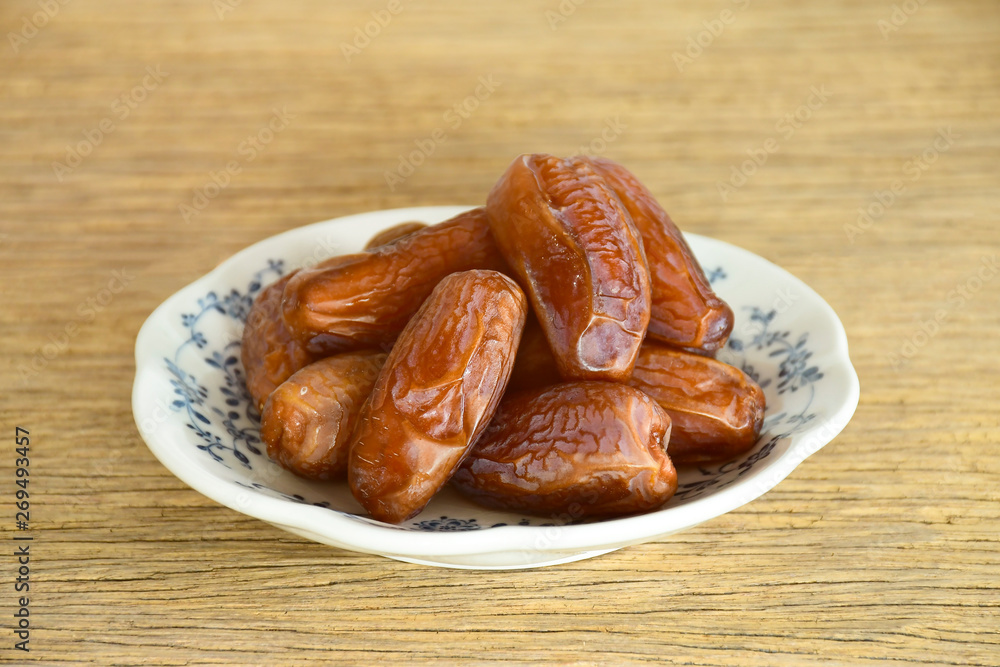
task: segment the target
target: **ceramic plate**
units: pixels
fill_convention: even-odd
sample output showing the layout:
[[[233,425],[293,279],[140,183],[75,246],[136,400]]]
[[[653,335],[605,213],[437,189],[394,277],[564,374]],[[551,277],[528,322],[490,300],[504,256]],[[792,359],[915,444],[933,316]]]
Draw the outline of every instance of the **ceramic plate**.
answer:
[[[678,494],[662,509],[645,515],[595,522],[574,522],[568,517],[535,517],[483,509],[446,488],[415,518],[397,527],[367,518],[344,483],[319,483],[300,479],[269,461],[259,435],[259,416],[245,388],[239,349],[244,320],[260,288],[296,267],[314,264],[332,255],[359,251],[374,233],[405,220],[443,221],[468,207],[424,207],[358,214],[295,229],[250,246],[166,300],[146,321],[137,338],[133,412],[141,434],[155,456],[183,482],[221,504],[317,542],[416,563],[462,568],[512,569],[565,563],[663,537],[726,513],[764,494],[846,427],[859,401],[859,383],[849,358],[845,330],[834,312],[812,289],[782,269],[756,255],[723,242],[691,234],[686,237],[718,294],[730,304],[737,317],[733,334],[719,358],[743,369],[763,386],[768,403],[763,431],[755,447],[741,458],[719,465],[680,469]]]

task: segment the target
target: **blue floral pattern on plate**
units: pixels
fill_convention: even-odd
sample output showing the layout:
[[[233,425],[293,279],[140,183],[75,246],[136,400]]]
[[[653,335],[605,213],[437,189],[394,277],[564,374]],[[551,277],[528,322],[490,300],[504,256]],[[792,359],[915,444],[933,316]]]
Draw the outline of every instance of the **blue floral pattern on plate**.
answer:
[[[260,415],[247,391],[240,355],[240,338],[218,342],[206,332],[222,330],[216,318],[223,318],[238,326],[244,325],[253,301],[262,288],[285,273],[285,261],[273,258],[257,271],[243,290],[232,289],[224,296],[212,291],[197,300],[197,311],[181,315],[181,322],[188,335],[171,356],[163,359],[173,387],[172,409],[186,416],[186,424],[201,441],[196,447],[215,464],[231,470],[253,471],[270,464],[259,436]],[[741,458],[718,465],[681,469],[678,491],[670,505],[693,500],[712,490],[718,490],[733,484],[771,456],[780,442],[807,428],[816,416],[810,409],[823,373],[809,362],[813,354],[809,346],[808,333],[795,334],[777,326],[778,311],[752,306],[745,308],[750,337],[732,337],[720,357],[753,377],[768,394],[769,412],[773,397],[805,392],[796,409],[767,415],[762,433],[756,447]],[[575,523],[569,520],[519,517],[509,521],[488,520],[489,511],[482,510],[480,516],[418,518],[404,526],[389,526],[402,530],[451,532],[486,529],[503,526],[549,526]],[[298,492],[283,491],[268,483],[235,481],[249,491],[325,508],[358,521],[386,526],[368,518],[330,507],[332,502]],[[705,272],[713,284],[730,278],[725,267],[719,266]]]

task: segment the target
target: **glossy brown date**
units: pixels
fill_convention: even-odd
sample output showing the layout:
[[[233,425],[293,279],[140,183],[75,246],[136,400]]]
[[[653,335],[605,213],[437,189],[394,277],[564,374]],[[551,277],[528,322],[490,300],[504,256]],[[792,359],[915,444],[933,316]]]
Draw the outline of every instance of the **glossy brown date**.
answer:
[[[282,312],[287,327],[297,339],[311,344],[348,350],[391,345],[405,325],[442,278],[454,272],[480,268],[498,269],[505,266],[492,238],[484,210],[480,208],[463,213],[448,221],[416,231],[392,243],[361,253],[334,257],[309,270],[300,271],[285,287]]]
[[[559,371],[545,335],[535,317],[529,312],[520,342],[507,389],[508,393],[561,383]]]
[[[257,409],[261,410],[270,394],[296,371],[315,360],[317,356],[308,351],[306,346],[294,339],[286,328],[281,317],[281,301],[284,288],[295,273],[285,276],[263,289],[252,305],[242,336],[241,355],[248,390]]]
[[[714,359],[647,342],[642,348],[630,384],[651,396],[671,416],[673,429],[669,450],[672,459],[677,465],[729,460],[753,448],[759,435],[765,411],[765,397],[759,385],[739,369]]]
[[[463,494],[488,507],[573,519],[628,514],[656,509],[672,497],[677,487],[677,474],[666,451],[671,431],[671,419],[650,397],[626,385],[602,382],[583,382],[562,384],[505,398],[487,430],[451,481]]]
[[[733,314],[729,306],[713,292],[700,265],[677,227],[645,186],[626,168],[606,158],[588,158],[589,163],[605,180],[624,204],[642,238],[651,279],[652,303],[648,332],[650,337],[672,345],[713,351],[723,347],[733,328]]]
[[[339,354],[319,360],[299,370],[273,391],[262,412],[261,435],[267,446],[268,455],[282,466],[305,478],[325,480],[341,477],[346,473],[349,441],[362,405],[370,393],[387,354],[375,350]]]
[[[565,379],[625,380],[630,374],[650,317],[651,286],[640,237],[621,201],[584,158],[561,159],[543,154],[518,156],[491,191],[487,201],[491,230],[506,260],[526,291]]]
[[[506,386],[527,312],[527,299],[514,281],[498,272],[478,270],[449,275],[441,281],[400,334],[361,413],[350,447],[348,478],[353,495],[375,519],[397,524],[416,514],[449,479],[492,416]]]
[[[426,223],[418,222],[404,222],[384,230],[372,237],[365,246],[364,250],[369,250],[392,243],[417,231],[427,227]]]

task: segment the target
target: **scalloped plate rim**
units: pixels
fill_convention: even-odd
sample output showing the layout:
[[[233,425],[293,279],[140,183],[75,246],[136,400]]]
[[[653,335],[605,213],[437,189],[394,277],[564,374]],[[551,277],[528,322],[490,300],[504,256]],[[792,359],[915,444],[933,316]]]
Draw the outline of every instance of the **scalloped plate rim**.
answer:
[[[537,548],[537,537],[549,528],[541,526],[503,526],[463,532],[423,532],[361,522],[327,509],[301,504],[251,491],[244,507],[237,507],[237,497],[248,491],[199,468],[182,467],[183,460],[170,456],[176,442],[155,432],[139,432],[153,454],[171,472],[197,492],[235,511],[280,526],[287,526],[324,536],[324,542],[352,550],[416,560],[437,557],[481,555],[499,551],[528,550],[537,553],[605,550],[651,540],[684,530],[733,510],[763,495],[783,480],[805,459],[833,440],[841,432],[855,412],[860,398],[860,382],[850,361],[846,331],[832,307],[808,285],[784,269],[757,254],[721,240],[685,232],[685,237],[701,244],[717,244],[754,262],[765,262],[812,297],[834,329],[836,345],[831,351],[840,363],[829,368],[845,372],[848,389],[831,417],[824,422],[831,428],[808,448],[794,444],[768,467],[754,471],[725,488],[682,505],[640,515],[586,524],[557,526],[559,537],[544,548]],[[312,230],[375,218],[442,220],[473,206],[426,206],[378,210],[343,216],[290,229],[252,244],[168,297],[153,311],[140,328],[135,345],[136,377],[132,393],[133,413],[137,426],[148,416],[148,397],[142,395],[146,377],[159,372],[150,362],[160,356],[152,346],[153,330],[174,306],[203,291],[258,250]],[[351,534],[350,540],[337,539],[340,532]],[[797,435],[809,436],[815,427]],[[769,479],[752,483],[766,473]]]

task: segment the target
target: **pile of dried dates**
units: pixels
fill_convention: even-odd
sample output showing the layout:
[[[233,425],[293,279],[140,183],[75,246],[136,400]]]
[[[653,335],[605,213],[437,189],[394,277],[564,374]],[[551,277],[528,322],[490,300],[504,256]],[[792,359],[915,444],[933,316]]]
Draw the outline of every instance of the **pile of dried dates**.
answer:
[[[242,357],[249,391],[262,413],[261,433],[270,457],[299,476],[322,481],[346,477],[352,493],[373,518],[397,524],[417,514],[446,483],[484,506],[521,512],[579,518],[624,515],[656,509],[670,499],[678,486],[675,465],[728,460],[752,448],[760,432],[766,400],[759,386],[742,371],[714,359],[733,328],[733,312],[713,291],[677,227],[648,191],[626,168],[607,159],[536,154],[518,156],[488,195],[486,205],[432,226],[409,222],[378,234],[361,253],[333,257],[313,268],[294,271],[264,289],[255,302],[243,334]]]

